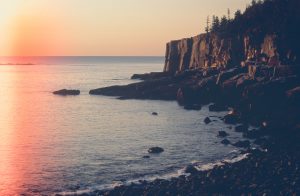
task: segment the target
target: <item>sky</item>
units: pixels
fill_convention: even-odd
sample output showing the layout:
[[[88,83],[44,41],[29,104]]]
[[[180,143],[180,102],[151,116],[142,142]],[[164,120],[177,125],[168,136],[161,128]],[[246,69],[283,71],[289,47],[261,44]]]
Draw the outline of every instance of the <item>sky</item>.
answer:
[[[193,36],[198,34],[204,32],[207,16],[217,15],[220,16],[227,14],[227,9],[230,8],[232,15],[238,9],[244,10],[251,0],[0,0],[0,56],[163,56],[165,52],[165,45],[168,41]]]

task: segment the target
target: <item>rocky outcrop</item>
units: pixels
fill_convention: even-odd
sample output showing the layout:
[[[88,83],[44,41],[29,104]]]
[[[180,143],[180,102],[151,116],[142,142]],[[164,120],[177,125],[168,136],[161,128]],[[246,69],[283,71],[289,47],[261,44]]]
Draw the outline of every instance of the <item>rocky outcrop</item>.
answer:
[[[80,93],[80,91],[79,90],[75,90],[61,89],[62,90],[54,91],[53,94],[58,95],[66,96],[69,95],[74,95],[72,96],[76,95],[79,95]]]
[[[207,67],[224,67],[230,63],[234,63],[240,60],[239,54],[237,53],[234,55],[232,52],[239,49],[242,43],[240,39],[222,39],[218,36],[214,34],[202,34],[197,36],[176,41],[172,41],[167,44],[165,65],[164,70],[166,72],[174,73],[178,71],[181,72],[189,69],[193,69]]]
[[[173,74],[184,71],[194,69],[211,67],[224,68],[229,68],[234,66],[245,65],[245,61],[260,61],[273,66],[280,65],[278,64],[293,63],[296,58],[293,51],[285,44],[284,40],[280,39],[275,34],[265,35],[262,39],[256,36],[249,36],[251,35],[232,37],[223,37],[213,33],[201,34],[197,36],[174,41],[167,43],[164,71]]]

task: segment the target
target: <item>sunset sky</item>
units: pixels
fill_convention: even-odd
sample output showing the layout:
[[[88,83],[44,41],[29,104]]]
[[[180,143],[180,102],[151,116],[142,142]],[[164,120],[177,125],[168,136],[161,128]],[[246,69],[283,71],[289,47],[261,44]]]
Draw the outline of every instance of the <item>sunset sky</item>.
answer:
[[[190,37],[204,31],[204,28],[207,15],[222,15],[227,13],[227,8],[232,9],[232,16],[236,9],[244,10],[246,6],[252,0],[1,0],[0,5],[0,56],[48,56],[99,55],[106,56],[119,55],[123,56],[132,55],[164,55],[165,47],[165,43],[172,39],[177,39],[185,37]]]

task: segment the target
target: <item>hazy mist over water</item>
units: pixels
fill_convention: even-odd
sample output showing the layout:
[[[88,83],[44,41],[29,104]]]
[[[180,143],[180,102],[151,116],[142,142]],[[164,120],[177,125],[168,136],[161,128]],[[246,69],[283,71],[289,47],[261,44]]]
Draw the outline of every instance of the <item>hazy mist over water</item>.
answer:
[[[229,146],[223,146],[220,142],[221,138],[216,137],[218,131],[226,129],[220,120],[207,125],[203,123],[204,118],[210,115],[222,115],[215,113],[209,113],[205,107],[200,111],[188,111],[178,106],[176,102],[140,100],[118,100],[113,97],[97,96],[88,95],[90,89],[113,85],[127,84],[135,81],[129,79],[133,73],[142,73],[163,70],[163,57],[38,57],[34,59],[23,59],[17,63],[31,63],[36,65],[0,65],[0,86],[2,93],[0,97],[0,195],[33,194],[74,193],[81,190],[88,191],[101,188],[108,184],[123,182],[128,180],[141,179],[175,173],[180,169],[194,161],[206,163],[222,159],[236,148]],[[81,96],[55,96],[50,92],[63,88],[77,89],[81,90]],[[165,152],[159,155],[151,155],[150,159],[141,158],[147,154],[148,147],[159,146],[164,148]],[[239,132],[228,136],[233,141],[240,137]],[[11,59],[1,57],[1,62]],[[158,112],[158,116],[151,115],[152,112]]]

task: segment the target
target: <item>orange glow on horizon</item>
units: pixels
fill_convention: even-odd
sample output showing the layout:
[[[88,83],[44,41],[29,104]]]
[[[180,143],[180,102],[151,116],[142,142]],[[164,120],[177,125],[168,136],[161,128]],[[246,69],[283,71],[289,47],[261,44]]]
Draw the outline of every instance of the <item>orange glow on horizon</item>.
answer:
[[[67,50],[65,42],[66,42],[67,36],[63,35],[63,25],[61,20],[57,19],[49,18],[45,16],[36,14],[26,14],[18,16],[15,21],[14,20],[10,39],[10,52],[11,56],[34,56],[38,54],[50,55],[54,53],[59,53],[63,51]]]
[[[220,16],[227,13],[227,8],[231,9],[232,13],[238,9],[244,10],[246,6],[252,0],[233,0],[227,1],[213,0],[209,1],[201,0],[192,0],[180,1],[166,0],[162,1],[156,0],[151,1],[145,0],[114,0],[108,1],[90,0],[86,1],[78,0],[65,0],[61,1],[39,0],[5,0],[0,2],[0,56],[102,56],[163,56],[165,52],[165,45],[168,41],[196,35],[204,31],[207,16],[215,15]]]

